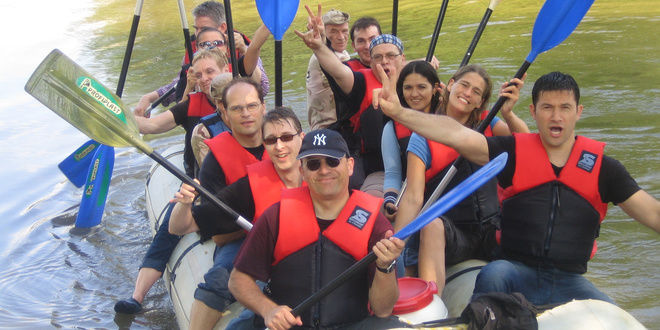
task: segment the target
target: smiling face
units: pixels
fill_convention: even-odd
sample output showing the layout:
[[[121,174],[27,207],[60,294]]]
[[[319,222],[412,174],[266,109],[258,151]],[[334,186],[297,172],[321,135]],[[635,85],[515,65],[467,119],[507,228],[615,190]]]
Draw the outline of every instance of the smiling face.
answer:
[[[194,62],[193,71],[197,80],[197,82],[202,91],[208,96],[210,96],[210,86],[213,79],[218,75],[227,71],[227,67],[220,68],[215,60],[211,58],[202,58]]]
[[[404,98],[409,107],[415,110],[426,112],[430,112],[431,102],[434,91],[433,85],[423,76],[417,73],[411,73],[405,77],[402,87]]]
[[[350,175],[352,175],[354,162],[353,158],[341,157],[338,167],[330,167],[326,162],[324,156],[311,156],[302,159],[302,165],[301,169],[304,181],[306,181],[310,189],[310,194],[313,200],[337,200],[348,194],[348,183]],[[306,162],[319,158],[321,165],[319,169],[312,171],[306,166]]]
[[[221,32],[217,31],[206,31],[198,36],[197,41],[198,49],[204,48],[203,44],[207,42],[215,43],[216,45],[212,48],[217,48],[224,53],[228,52],[227,51],[227,44],[225,39]],[[222,42],[222,45],[218,44]]]
[[[371,49],[371,57],[372,61],[371,65],[381,64],[386,74],[390,77],[396,72],[400,72],[405,63],[405,56],[401,52],[398,47],[393,44],[389,43],[383,43],[378,45],[377,45]]]
[[[581,115],[583,109],[582,105],[577,104],[573,91],[567,90],[555,90],[551,91],[544,91],[539,94],[536,104],[530,105],[530,113],[536,122],[541,139],[546,149],[556,149],[564,147],[572,147],[575,135],[575,126]]]
[[[223,111],[228,123],[232,129],[232,132],[235,137],[253,137],[257,134],[261,135],[261,128],[265,107],[261,102],[257,90],[251,85],[247,83],[238,83],[227,87],[230,89],[225,91],[226,93],[225,101],[228,106]]]
[[[347,23],[337,25],[333,24],[326,24],[325,27],[326,36],[330,43],[333,50],[340,52],[346,50],[348,42],[349,36],[348,31],[348,22]]]
[[[275,168],[284,171],[296,169],[300,166],[300,161],[296,159],[301,146],[304,133],[296,131],[295,126],[290,119],[286,119],[277,121],[265,123],[263,129],[263,137],[265,141],[270,139],[277,138],[275,143],[271,144],[264,142],[265,148]],[[282,137],[290,137],[294,137],[289,141],[283,141]]]
[[[472,72],[468,72],[456,80],[450,80],[447,87],[450,92],[446,111],[449,116],[463,123],[472,112],[473,111],[481,106],[484,100],[484,91],[486,88],[486,82],[478,73]]]
[[[360,61],[367,65],[371,65],[371,59],[369,47],[371,42],[376,36],[380,35],[376,26],[372,25],[364,29],[358,29],[354,30],[353,39],[352,45],[354,49],[358,54]]]

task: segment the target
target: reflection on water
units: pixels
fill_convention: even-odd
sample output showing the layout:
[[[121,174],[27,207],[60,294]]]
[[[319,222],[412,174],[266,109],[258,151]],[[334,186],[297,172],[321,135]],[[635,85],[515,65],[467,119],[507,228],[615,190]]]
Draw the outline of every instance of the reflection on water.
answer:
[[[0,78],[0,130],[4,143],[0,151],[3,161],[0,177],[5,189],[0,194],[0,230],[5,233],[0,241],[0,326],[37,327],[95,327],[176,328],[172,307],[163,284],[159,282],[146,298],[145,312],[134,317],[116,316],[112,308],[116,299],[129,297],[140,261],[152,237],[144,207],[144,179],[151,160],[132,149],[117,149],[115,168],[103,224],[90,230],[72,230],[81,193],[58,172],[55,166],[87,138],[22,92],[23,83],[38,63],[54,46],[61,49],[107,86],[115,87],[134,8],[134,1],[95,2],[83,8],[71,1],[59,1],[54,9],[41,0],[37,16],[47,20],[49,13],[68,18],[67,26],[51,25],[51,31],[33,31],[27,38],[10,40],[28,51],[18,66],[15,55],[2,50],[2,55],[13,55]],[[531,125],[527,107],[534,78],[555,69],[573,74],[581,85],[585,111],[578,127],[579,133],[608,142],[606,153],[620,160],[643,187],[656,197],[660,195],[659,153],[660,141],[660,68],[656,55],[660,45],[658,12],[653,3],[638,3],[634,6],[612,0],[598,0],[575,33],[560,46],[536,58],[516,112]],[[658,235],[630,220],[620,209],[612,207],[600,234],[599,252],[589,267],[588,278],[649,328],[660,328],[660,241]],[[183,51],[180,23],[175,2],[146,1],[124,93],[126,104],[135,104],[140,96],[168,82],[176,73]],[[510,0],[499,3],[471,61],[485,66],[499,84],[514,74],[528,52],[532,25],[542,1]],[[459,64],[489,1],[481,0],[450,3],[436,51],[441,63],[439,73],[445,81]],[[408,58],[424,57],[439,7],[436,1],[400,0],[399,35],[404,41]],[[306,123],[304,74],[310,53],[292,32],[284,36],[284,103],[292,106]],[[381,21],[384,31],[390,31],[391,8],[379,1],[326,1],[326,7],[340,8],[356,17],[370,14]],[[248,35],[258,27],[257,13],[252,1],[233,2],[234,24]],[[267,72],[273,77],[273,45],[269,41],[262,52]],[[149,141],[159,150],[182,141],[179,135]],[[26,10],[20,2],[0,6],[6,12]],[[302,9],[291,28],[303,29],[306,17]],[[185,1],[188,12],[199,2]],[[272,105],[272,92],[266,100]]]

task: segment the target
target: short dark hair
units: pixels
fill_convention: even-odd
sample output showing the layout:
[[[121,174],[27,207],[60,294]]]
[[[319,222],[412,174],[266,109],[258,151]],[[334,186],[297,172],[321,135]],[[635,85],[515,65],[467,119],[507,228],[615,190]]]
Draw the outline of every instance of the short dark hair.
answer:
[[[263,105],[264,99],[261,86],[250,78],[242,77],[237,77],[230,81],[224,89],[222,95],[222,102],[225,108],[228,109],[227,99],[227,95],[231,88],[235,85],[242,83],[250,85],[254,87],[257,92],[259,96],[260,101]]]
[[[371,17],[361,17],[354,22],[351,28],[349,33],[350,35],[351,41],[354,41],[354,31],[356,30],[360,30],[365,29],[371,26],[376,26],[379,34],[382,34],[381,28],[379,23],[375,18]]]
[[[196,38],[196,40],[200,40],[202,35],[209,32],[216,32],[220,34],[222,39],[226,44],[227,42],[225,35],[219,30],[215,28],[209,27],[203,27],[197,35]]]
[[[214,1],[207,1],[202,3],[193,9],[192,13],[194,17],[199,17],[201,16],[210,18],[219,26],[226,22],[224,5],[220,2]]]
[[[572,91],[577,105],[579,104],[580,92],[578,84],[571,75],[562,73],[557,71],[546,74],[540,77],[534,84],[532,91],[532,100],[535,107],[541,92],[547,91]]]
[[[296,131],[298,133],[302,132],[302,128],[300,120],[291,108],[283,106],[278,106],[271,110],[266,113],[263,118],[262,127],[262,136],[265,136],[264,131],[265,125],[268,123],[274,123],[281,122],[292,123],[293,127]]]
[[[399,75],[399,77],[396,83],[396,89],[399,99],[404,107],[409,107],[403,94],[403,84],[407,76],[411,74],[416,73],[425,78],[431,85],[433,90],[440,85],[440,80],[436,71],[430,63],[422,60],[416,60],[408,63],[403,67]],[[435,113],[439,110],[440,102],[440,92],[433,91],[430,107],[430,113]]]

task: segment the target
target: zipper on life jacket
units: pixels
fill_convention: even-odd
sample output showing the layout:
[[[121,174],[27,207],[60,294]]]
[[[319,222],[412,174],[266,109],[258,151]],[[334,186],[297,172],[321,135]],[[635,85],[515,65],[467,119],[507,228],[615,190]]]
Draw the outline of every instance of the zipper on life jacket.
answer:
[[[559,183],[555,182],[552,185],[552,201],[547,230],[546,233],[546,238],[544,248],[544,256],[548,256],[550,248],[550,244],[552,236],[555,219],[559,210],[560,205],[559,196]]]
[[[314,283],[313,292],[315,293],[320,290],[321,286],[321,271],[322,273],[321,265],[323,246],[322,231],[319,231],[317,242],[315,245],[316,250],[314,256],[315,260],[314,275]],[[313,306],[312,321],[312,326],[317,329],[320,325],[320,301]]]

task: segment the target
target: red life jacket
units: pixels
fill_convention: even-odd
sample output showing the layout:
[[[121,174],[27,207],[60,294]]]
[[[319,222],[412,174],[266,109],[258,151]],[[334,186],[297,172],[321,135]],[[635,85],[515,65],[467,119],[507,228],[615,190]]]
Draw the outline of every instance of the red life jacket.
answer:
[[[431,165],[425,174],[426,182],[430,180],[452,163],[458,157],[458,153],[454,149],[435,141],[427,140],[429,146],[431,157]],[[483,134],[488,137],[493,136],[493,135],[490,123]],[[482,111],[481,120],[483,120],[488,115],[488,111]]]
[[[231,184],[247,174],[246,166],[258,162],[259,160],[242,146],[238,142],[229,132],[224,132],[219,135],[211,139],[203,140],[209,146],[210,150],[223,170],[224,171],[227,186]],[[261,158],[267,158],[268,156],[265,150]]]
[[[210,103],[206,94],[202,92],[198,92],[189,94],[189,104],[187,113],[188,117],[196,117],[198,123],[199,118],[215,113],[216,108]]]
[[[343,63],[351,68],[352,71],[357,71],[365,69],[370,69],[370,67],[365,66],[360,60],[359,58],[353,58],[343,62]]]
[[[363,99],[360,105],[359,111],[350,117],[350,121],[352,124],[354,133],[358,131],[360,127],[360,118],[363,112],[372,105],[373,89],[382,87],[382,83],[378,81],[375,75],[371,69],[364,69],[357,71],[364,75],[365,81],[365,94]]]
[[[289,255],[319,240],[319,229],[308,186],[299,188],[282,190],[278,237],[274,252],[274,264],[278,263]],[[368,243],[375,220],[379,212],[382,199],[376,198],[363,192],[354,190],[346,205],[330,226],[321,234],[330,240],[358,261],[368,253]]]
[[[255,206],[255,213],[253,219],[253,224],[266,209],[281,199],[281,191],[286,188],[275,169],[269,157],[259,162],[251,164],[247,166],[247,172]]]
[[[586,264],[595,252],[595,240],[598,235],[599,227],[607,211],[607,204],[602,202],[599,190],[598,182],[605,143],[578,136],[567,161],[558,177],[554,172],[546,151],[538,134],[519,134],[515,133],[516,166],[511,186],[504,190],[501,242],[504,253],[516,259],[533,264],[548,263],[562,270],[581,273],[586,272]]]

